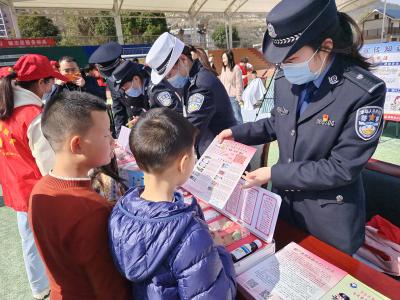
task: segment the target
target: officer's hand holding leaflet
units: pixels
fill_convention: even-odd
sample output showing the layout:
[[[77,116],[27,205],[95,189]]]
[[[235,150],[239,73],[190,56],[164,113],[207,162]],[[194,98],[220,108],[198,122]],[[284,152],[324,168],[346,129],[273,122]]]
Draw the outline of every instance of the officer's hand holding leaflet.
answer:
[[[269,167],[263,167],[251,172],[247,172],[246,170],[245,175],[241,176],[246,182],[243,187],[246,188],[250,188],[254,186],[260,186],[269,182],[271,178],[271,168]],[[221,143],[225,140],[234,140],[232,130],[230,129],[225,129],[217,136],[218,142]]]
[[[254,186],[260,186],[269,182],[271,178],[271,167],[263,167],[255,170],[256,171],[248,172],[246,171],[242,178],[246,180],[246,182],[243,186],[243,188],[250,188]]]
[[[218,134],[217,139],[219,143],[221,143],[225,140],[234,140],[232,130],[230,129],[226,129],[224,130]]]

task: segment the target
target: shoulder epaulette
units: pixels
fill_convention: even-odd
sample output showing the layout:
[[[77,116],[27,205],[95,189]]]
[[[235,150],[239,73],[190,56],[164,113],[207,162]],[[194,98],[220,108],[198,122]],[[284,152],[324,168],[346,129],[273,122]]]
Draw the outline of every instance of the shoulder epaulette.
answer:
[[[379,78],[374,75],[370,72],[358,66],[353,65],[346,69],[343,75],[346,78],[355,84],[369,93],[373,93],[377,88],[385,84],[384,83],[380,78]]]

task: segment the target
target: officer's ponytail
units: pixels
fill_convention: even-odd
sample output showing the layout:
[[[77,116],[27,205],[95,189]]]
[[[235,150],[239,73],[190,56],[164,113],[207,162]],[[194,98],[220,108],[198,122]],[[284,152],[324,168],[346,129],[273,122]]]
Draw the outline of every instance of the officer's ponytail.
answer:
[[[16,72],[11,72],[10,74],[4,77],[0,80],[0,120],[4,120],[8,119],[12,115],[14,108],[14,96],[12,84],[12,80],[16,78],[17,76]]]
[[[353,63],[367,70],[370,68],[371,64],[367,60],[367,58],[363,57],[360,53],[360,49],[362,48],[364,41],[362,33],[356,22],[348,15],[342,12],[338,12],[339,22],[338,26],[333,27],[320,36],[318,39],[310,43],[310,46],[315,49],[319,49],[327,51],[329,50],[333,53],[336,53],[343,56],[349,60]],[[320,47],[322,43],[326,38],[331,38],[333,42],[333,49],[325,49]]]
[[[216,76],[218,76],[218,74],[212,67],[209,61],[207,54],[203,48],[196,46],[189,45],[190,51],[196,53],[198,57],[198,59],[203,67],[212,73]]]

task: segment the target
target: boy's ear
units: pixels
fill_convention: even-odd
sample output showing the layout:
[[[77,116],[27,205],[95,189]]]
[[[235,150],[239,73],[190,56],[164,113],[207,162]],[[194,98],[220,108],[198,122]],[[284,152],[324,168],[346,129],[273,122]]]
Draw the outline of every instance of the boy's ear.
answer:
[[[189,159],[189,158],[188,154],[183,154],[185,155],[181,156],[180,161],[179,159],[178,170],[179,172],[184,173],[187,167],[187,166]]]
[[[82,153],[81,144],[81,140],[79,136],[73,136],[70,141],[70,151],[74,154],[78,154]]]

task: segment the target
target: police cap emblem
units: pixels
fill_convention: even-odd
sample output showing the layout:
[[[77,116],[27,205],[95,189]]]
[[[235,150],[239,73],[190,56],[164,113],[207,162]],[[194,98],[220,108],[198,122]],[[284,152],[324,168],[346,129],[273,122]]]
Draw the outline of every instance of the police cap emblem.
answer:
[[[204,95],[203,95],[199,93],[195,93],[189,97],[188,104],[188,112],[191,113],[200,110],[201,107],[204,101]]]
[[[383,111],[381,107],[375,106],[367,106],[359,109],[357,111],[355,123],[355,129],[358,136],[362,139],[366,141],[370,140],[378,133],[379,129],[382,119],[383,115]]]
[[[269,35],[272,38],[276,38],[277,36],[277,35],[273,26],[271,23],[268,23],[267,27]]]
[[[164,92],[159,93],[157,97],[158,102],[163,106],[168,107],[172,104],[172,98],[169,92],[164,91]]]

